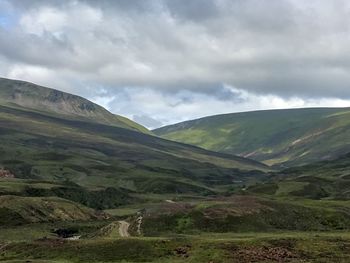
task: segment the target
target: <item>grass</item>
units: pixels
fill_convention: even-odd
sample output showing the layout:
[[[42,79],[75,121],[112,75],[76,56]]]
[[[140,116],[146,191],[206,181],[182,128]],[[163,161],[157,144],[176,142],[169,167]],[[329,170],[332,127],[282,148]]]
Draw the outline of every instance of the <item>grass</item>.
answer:
[[[104,216],[98,214],[94,210],[64,199],[53,197],[48,197],[44,198],[40,197],[23,197],[11,195],[6,196],[0,196],[0,218],[1,226],[5,227],[13,225],[19,225],[29,223],[59,221],[89,220],[101,218]]]
[[[349,207],[349,201],[320,201],[304,199],[289,200],[285,198],[272,199],[259,197],[240,196],[234,197],[211,198],[204,200],[191,200],[186,203],[182,202],[170,203],[165,202],[157,203],[140,203],[119,209],[107,210],[116,216],[122,217],[132,222],[133,214],[143,208],[142,232],[144,236],[128,238],[120,238],[115,228],[111,233],[107,231],[113,220],[75,221],[39,223],[5,227],[0,232],[0,243],[6,246],[0,250],[0,261],[24,261],[29,260],[37,262],[43,261],[52,262],[197,262],[328,262],[348,262],[350,258],[349,248],[350,244],[350,233],[345,229],[339,231],[333,221],[327,221],[328,227],[318,225],[318,220],[333,218],[328,216],[337,215]],[[78,234],[83,236],[83,240],[73,241],[67,241],[58,239],[52,234],[52,230],[57,228],[76,229]],[[262,222],[261,218],[274,224],[272,228],[255,228]],[[299,221],[305,226],[300,228],[294,223]],[[152,237],[146,236],[152,232],[157,234]],[[228,215],[236,215],[236,220]],[[290,216],[294,213],[300,217]]]
[[[304,182],[291,182],[285,181],[287,182],[282,182],[278,183],[278,188],[276,192],[274,193],[277,195],[285,196],[286,195],[288,196],[290,193],[301,190],[308,184]]]
[[[211,150],[244,156],[261,161],[266,164],[287,167],[305,164],[319,160],[334,158],[349,152],[349,144],[343,142],[350,141],[348,130],[350,125],[349,116],[350,112],[348,108],[316,108],[312,109],[272,110],[228,114],[206,117],[160,128],[153,131],[157,135],[169,139],[202,147]]]
[[[117,208],[115,209],[109,209],[105,210],[105,212],[113,216],[124,217],[131,216],[135,214],[140,210],[136,208]]]
[[[248,186],[248,193],[264,194],[282,197],[295,197],[306,198],[316,200],[349,200],[350,194],[349,190],[350,184],[350,155],[346,154],[330,161],[321,161],[306,165],[287,169],[270,174],[263,182],[259,181]]]
[[[143,223],[143,233],[147,236],[158,236],[163,234],[180,233],[189,233],[196,234],[204,232],[219,232],[223,233],[234,232],[240,233],[249,232],[260,232],[288,230],[299,231],[333,231],[350,229],[350,218],[348,212],[350,208],[348,201],[314,201],[306,199],[291,200],[285,199],[272,199],[268,197],[235,196],[237,197],[231,197],[198,201],[174,203],[175,204],[164,203],[151,207],[145,208]]]
[[[194,263],[199,262],[291,262],[348,262],[350,255],[348,248],[350,244],[350,238],[348,233],[339,232],[325,233],[315,232],[311,233],[299,232],[277,232],[279,233],[239,234],[232,233],[190,236],[153,238],[135,238],[123,239],[119,238],[72,241],[62,241],[51,239],[29,242],[19,241],[8,244],[0,253],[1,262],[8,260],[31,260],[37,262],[43,261],[52,262],[190,262]]]

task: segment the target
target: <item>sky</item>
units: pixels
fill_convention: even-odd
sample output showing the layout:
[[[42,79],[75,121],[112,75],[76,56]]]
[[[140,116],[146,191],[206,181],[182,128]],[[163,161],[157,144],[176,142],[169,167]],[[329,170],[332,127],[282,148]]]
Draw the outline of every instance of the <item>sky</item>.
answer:
[[[154,128],[186,120],[215,114],[266,109],[309,107],[341,107],[350,106],[350,1],[344,0],[119,0],[0,0],[0,76],[27,81],[83,96],[105,107],[114,113],[128,117],[150,128]]]

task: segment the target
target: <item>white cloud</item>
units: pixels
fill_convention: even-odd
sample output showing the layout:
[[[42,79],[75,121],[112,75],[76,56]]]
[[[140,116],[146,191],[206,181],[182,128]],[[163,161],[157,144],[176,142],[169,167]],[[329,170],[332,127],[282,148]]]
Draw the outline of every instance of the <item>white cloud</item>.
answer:
[[[46,32],[51,32],[55,34],[58,33],[62,33],[63,29],[67,24],[67,15],[63,12],[55,8],[46,7],[24,14],[21,18],[19,22],[24,31],[31,34],[42,35]]]
[[[75,31],[84,32],[88,32],[94,29],[102,21],[103,13],[99,10],[75,1],[70,2],[68,1],[62,8],[46,6],[31,9],[23,14],[19,21],[19,24],[26,33],[35,34],[41,36],[46,34],[44,33],[50,33],[55,35],[68,34]]]

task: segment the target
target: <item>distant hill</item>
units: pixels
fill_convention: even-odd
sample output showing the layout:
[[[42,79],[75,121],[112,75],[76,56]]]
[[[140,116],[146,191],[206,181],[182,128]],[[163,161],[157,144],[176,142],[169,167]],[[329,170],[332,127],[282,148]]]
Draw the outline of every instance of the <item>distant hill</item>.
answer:
[[[350,200],[350,154],[345,155],[333,160],[318,162],[303,166],[290,168],[275,174],[265,184],[261,184],[251,187],[251,191],[271,194],[281,196],[294,196],[315,199],[327,199]]]
[[[124,117],[113,114],[102,107],[84,98],[57,90],[40,86],[27,82],[2,78],[0,78],[0,105],[4,105],[10,107],[19,107],[23,109],[46,113],[56,116],[60,115],[66,118],[83,120],[96,122],[129,129],[136,130],[142,132],[149,133],[149,131],[144,127]]]
[[[113,207],[132,199],[128,195],[148,193],[163,194],[169,193],[180,194],[195,194],[206,195],[214,193],[217,187],[231,185],[233,181],[245,182],[263,176],[268,167],[256,161],[228,154],[213,152],[196,147],[163,139],[133,130],[72,117],[72,115],[33,110],[38,107],[34,104],[26,108],[0,105],[0,174],[3,178],[0,194],[12,194],[28,196],[53,196],[63,197],[98,209]],[[50,90],[43,89],[44,95],[40,93],[41,89],[34,89],[38,94],[32,94],[32,102],[39,101],[36,96],[47,98],[46,91],[51,95]],[[67,106],[70,110],[74,110],[74,106]],[[22,181],[14,183],[18,178]],[[64,94],[64,97],[72,95]],[[75,98],[79,101],[84,99]]]
[[[319,162],[299,167],[290,168],[277,174],[279,175],[273,178],[272,183],[274,183],[278,186],[277,190],[274,194],[281,195],[285,195],[316,199],[327,199],[350,200],[350,153],[333,160]]]
[[[305,109],[271,110],[218,115],[184,122],[160,128],[152,132],[164,138],[194,145],[210,150],[238,155],[260,161],[266,164],[287,167],[305,164],[321,160],[333,159],[350,151],[350,108],[306,108]]]

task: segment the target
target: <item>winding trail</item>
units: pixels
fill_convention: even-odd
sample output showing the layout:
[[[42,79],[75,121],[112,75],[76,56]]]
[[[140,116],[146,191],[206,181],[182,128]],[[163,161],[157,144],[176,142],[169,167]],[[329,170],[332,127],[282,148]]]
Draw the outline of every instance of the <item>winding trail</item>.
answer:
[[[118,221],[119,223],[119,235],[122,237],[130,237],[130,235],[128,231],[128,229],[130,225],[128,222],[124,221]]]

